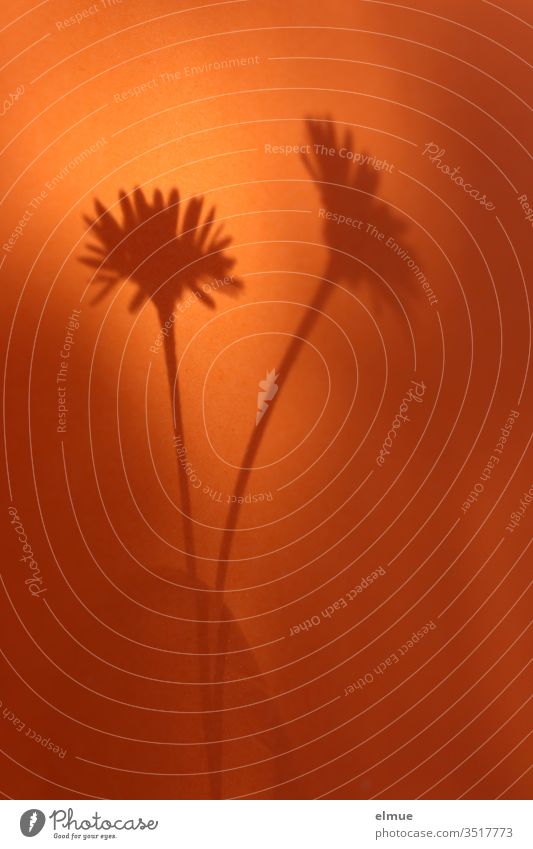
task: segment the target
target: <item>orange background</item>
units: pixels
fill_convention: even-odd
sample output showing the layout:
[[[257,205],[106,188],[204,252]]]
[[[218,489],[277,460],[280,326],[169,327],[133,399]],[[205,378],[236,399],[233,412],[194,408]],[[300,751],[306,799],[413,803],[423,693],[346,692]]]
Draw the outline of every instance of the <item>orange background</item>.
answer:
[[[120,189],[179,187],[182,197],[205,193],[225,223],[245,288],[235,301],[220,296],[213,314],[197,301],[179,316],[177,327],[184,426],[189,458],[202,484],[229,495],[255,418],[258,381],[278,364],[327,264],[317,192],[298,155],[266,154],[265,145],[306,144],[305,116],[325,116],[353,130],[357,148],[395,165],[381,173],[377,193],[407,225],[404,239],[438,296],[438,307],[429,305],[413,278],[412,291],[398,291],[408,321],[372,273],[360,286],[337,288],[273,405],[249,491],[273,493],[273,501],[244,506],[233,546],[225,601],[233,619],[223,722],[223,795],[271,798],[523,798],[529,794],[527,647],[530,511],[511,534],[505,527],[532,483],[529,459],[531,388],[527,379],[531,333],[526,284],[532,268],[531,230],[517,199],[531,184],[528,55],[528,3],[433,0],[410,7],[378,2],[274,0],[216,3],[123,0],[63,30],[55,23],[83,10],[82,1],[10,5],[1,29],[4,95],[24,84],[24,94],[2,117],[2,244],[34,198],[70,160],[103,136],[107,142],[48,193],[1,265],[5,372],[5,538],[2,571],[2,707],[68,751],[62,760],[4,722],[0,723],[3,794],[12,798],[193,798],[211,795],[201,717],[209,684],[195,655],[194,591],[187,583],[163,353],[149,352],[159,328],[151,304],[132,316],[128,284],[93,308],[81,256],[95,196],[111,208]],[[201,592],[212,590],[227,505],[191,488]],[[58,435],[55,375],[71,309],[82,310],[69,370],[67,433]],[[16,506],[48,588],[38,600],[29,595],[6,508]],[[414,375],[428,388],[382,469],[374,461]],[[431,141],[496,205],[494,213],[483,209],[421,155]],[[464,515],[460,508],[481,474],[511,409],[520,411],[500,462],[477,503]],[[330,605],[380,565],[387,571],[348,606],[306,633],[289,637],[291,628]],[[383,675],[348,697],[343,690],[386,658],[431,619],[437,627]],[[260,57],[256,64],[186,75],[184,69],[233,58]],[[395,266],[383,249],[369,247],[374,267],[395,288]],[[154,88],[122,101],[114,96],[154,79]],[[164,83],[160,75],[179,72],[182,78]]]

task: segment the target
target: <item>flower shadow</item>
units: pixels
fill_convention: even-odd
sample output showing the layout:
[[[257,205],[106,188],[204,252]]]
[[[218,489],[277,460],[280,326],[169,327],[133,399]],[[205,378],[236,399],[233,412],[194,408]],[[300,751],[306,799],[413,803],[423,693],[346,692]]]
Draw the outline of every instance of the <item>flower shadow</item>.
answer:
[[[312,152],[301,155],[305,168],[318,188],[322,205],[319,214],[323,221],[323,239],[330,252],[327,273],[331,281],[360,287],[365,281],[369,286],[374,308],[379,312],[386,301],[398,305],[401,299],[408,300],[416,296],[418,287],[414,274],[418,268],[412,249],[406,247],[404,238],[409,226],[388,204],[376,196],[383,172],[374,166],[375,160],[365,150],[357,154],[352,131],[347,127],[343,134],[336,130],[335,123],[330,117],[305,119]]]
[[[96,219],[83,216],[98,244],[87,244],[90,254],[83,256],[79,261],[94,269],[93,281],[103,287],[94,302],[104,299],[121,279],[129,280],[137,286],[130,305],[131,312],[140,309],[147,300],[152,300],[160,315],[167,316],[184,294],[185,289],[190,289],[208,308],[214,308],[215,302],[209,292],[209,287],[199,288],[202,281],[229,277],[236,260],[226,254],[226,250],[232,242],[231,236],[223,235],[223,224],[215,224],[215,207],[211,207],[202,221],[204,199],[201,195],[190,199],[183,214],[183,222],[179,230],[181,203],[178,189],[171,189],[166,203],[161,190],[155,190],[151,204],[141,189],[137,187],[129,196],[120,191],[119,200],[122,216],[121,224],[97,198],[95,202]],[[222,291],[231,294],[242,287],[241,281],[232,277]]]

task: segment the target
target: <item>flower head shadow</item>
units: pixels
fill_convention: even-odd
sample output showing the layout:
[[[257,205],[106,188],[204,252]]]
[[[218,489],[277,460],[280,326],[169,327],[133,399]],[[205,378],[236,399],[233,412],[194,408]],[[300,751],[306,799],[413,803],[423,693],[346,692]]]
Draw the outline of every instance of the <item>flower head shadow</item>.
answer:
[[[393,291],[408,297],[415,291],[413,275],[405,261],[399,260],[395,245],[400,252],[403,248],[403,237],[409,226],[387,204],[376,196],[381,172],[367,163],[369,156],[365,150],[361,154],[362,164],[357,164],[353,158],[340,155],[340,151],[355,152],[353,134],[347,127],[342,134],[336,130],[334,121],[329,118],[321,119],[307,118],[306,124],[311,143],[311,153],[301,155],[306,169],[317,186],[324,209],[323,236],[329,251],[328,272],[332,279],[354,285],[359,284],[365,279],[374,284],[376,280],[375,270],[391,287]],[[377,296],[384,293],[384,284],[370,286],[378,308],[382,299]],[[340,217],[345,216],[341,224]]]
[[[121,224],[99,200],[95,200],[96,219],[84,217],[98,243],[86,245],[90,254],[81,258],[81,262],[95,269],[93,281],[101,285],[102,289],[95,299],[95,303],[106,296],[122,278],[136,284],[136,290],[130,305],[130,311],[137,311],[148,299],[153,302],[161,316],[167,317],[188,288],[207,306],[213,308],[215,303],[209,292],[209,286],[201,287],[202,281],[229,277],[236,260],[225,253],[232,239],[222,233],[223,225],[215,225],[215,207],[211,208],[202,221],[204,197],[194,197],[190,199],[183,214],[183,224],[178,232],[181,202],[177,189],[171,189],[166,204],[161,190],[155,190],[151,204],[140,188],[135,188],[131,197],[120,191],[119,198],[122,215]],[[242,287],[241,281],[231,277],[227,285],[221,287],[223,292],[230,293]]]

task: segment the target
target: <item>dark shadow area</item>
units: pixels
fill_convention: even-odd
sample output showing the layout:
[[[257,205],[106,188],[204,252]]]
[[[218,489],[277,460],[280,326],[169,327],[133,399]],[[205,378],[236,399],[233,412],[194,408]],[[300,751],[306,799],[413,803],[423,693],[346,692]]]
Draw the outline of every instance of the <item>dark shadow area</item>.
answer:
[[[151,205],[140,188],[135,188],[131,195],[119,192],[122,224],[99,201],[95,200],[96,219],[84,218],[98,242],[96,246],[88,244],[91,255],[82,258],[81,262],[95,269],[93,281],[103,286],[95,302],[105,297],[121,279],[129,279],[138,287],[130,306],[132,312],[140,308],[146,300],[152,300],[159,314],[167,317],[188,288],[210,308],[215,306],[214,299],[204,290],[200,289],[200,282],[229,277],[236,260],[225,253],[233,238],[223,235],[223,224],[215,225],[215,207],[211,207],[203,221],[204,197],[192,197],[184,209],[182,226],[179,230],[180,209],[183,203],[176,188],[171,190],[166,203],[160,190],[155,190]],[[242,286],[241,280],[235,279],[222,290],[231,294]]]
[[[416,258],[403,241],[409,226],[387,204],[376,196],[381,180],[382,171],[377,168],[375,158],[366,151],[357,152],[351,130],[337,131],[333,120],[328,116],[322,120],[309,118],[306,122],[311,150],[311,154],[302,154],[302,161],[319,192],[322,207],[318,216],[323,219],[323,240],[329,251],[327,269],[324,276],[335,282],[359,287],[364,281],[369,285],[375,307],[379,310],[385,301],[392,298],[379,274],[399,297],[410,299],[417,293],[412,269],[405,260],[407,256],[416,263]],[[359,156],[358,163],[345,152]]]
[[[179,389],[176,348],[177,338],[176,320],[168,320],[188,288],[209,308],[215,308],[215,302],[210,293],[210,281],[230,278],[228,284],[217,288],[230,295],[242,287],[241,281],[230,276],[236,261],[225,252],[233,239],[223,233],[223,224],[215,224],[215,207],[211,207],[202,221],[204,197],[192,197],[186,206],[181,227],[179,222],[182,203],[177,189],[171,189],[166,203],[161,190],[155,190],[151,205],[140,188],[135,188],[131,195],[119,192],[122,223],[96,198],[95,203],[96,219],[83,216],[98,244],[87,244],[90,253],[79,260],[94,270],[92,282],[102,287],[95,299],[94,304],[106,297],[122,279],[133,283],[137,287],[129,308],[133,312],[140,309],[149,300],[156,308],[161,328],[165,327],[163,340],[174,432],[185,441]],[[197,581],[197,575],[189,483],[183,465],[177,456],[183,536],[189,582],[194,587]],[[208,594],[196,591],[196,641],[201,681],[210,681],[209,661],[208,606]],[[204,740],[210,739],[208,708],[209,694],[204,686],[203,691],[204,717]],[[207,747],[208,762],[213,747]]]
[[[385,243],[390,239],[404,251],[402,240],[408,226],[375,195],[380,181],[379,170],[367,164],[357,164],[354,160],[340,155],[341,149],[355,151],[352,133],[347,128],[341,139],[331,118],[319,119],[308,118],[306,123],[312,154],[301,156],[306,169],[317,186],[322,204],[320,215],[323,220],[323,239],[328,251],[326,266],[311,303],[305,312],[281,361],[274,366],[280,377],[279,391],[270,404],[273,408],[306,340],[320,318],[320,314],[335,291],[335,283],[358,287],[368,281],[376,310],[385,302],[400,311],[399,305],[380,277],[384,278],[394,292],[405,299],[417,293],[412,268]],[[271,409],[269,415],[262,418],[253,431],[243,456],[234,491],[235,498],[229,510],[220,550],[216,582],[217,591],[224,591],[234,532],[238,524],[241,507],[238,500],[244,493],[267,426],[273,417]],[[217,638],[214,682],[224,679],[225,656],[230,638],[230,626],[221,624]],[[218,748],[215,757],[217,799],[222,796],[221,765],[222,749]],[[215,690],[213,708],[219,712],[223,705],[223,692],[220,686]],[[222,730],[222,714],[215,713],[216,737],[220,737]],[[364,163],[372,159],[367,153],[360,156]]]

